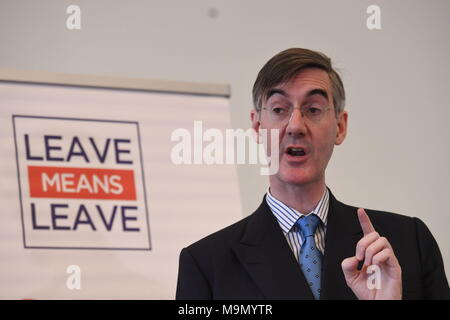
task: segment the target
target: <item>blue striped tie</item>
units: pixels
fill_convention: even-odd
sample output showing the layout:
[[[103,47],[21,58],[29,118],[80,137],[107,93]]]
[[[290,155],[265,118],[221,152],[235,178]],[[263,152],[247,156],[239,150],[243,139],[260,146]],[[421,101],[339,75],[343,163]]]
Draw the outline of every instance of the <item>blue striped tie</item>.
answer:
[[[300,258],[299,260],[301,268],[312,292],[317,301],[320,297],[321,275],[322,258],[322,254],[315,245],[314,234],[318,225],[321,221],[319,217],[313,213],[307,216],[304,216],[297,221],[297,224],[303,236],[303,243],[300,250]]]

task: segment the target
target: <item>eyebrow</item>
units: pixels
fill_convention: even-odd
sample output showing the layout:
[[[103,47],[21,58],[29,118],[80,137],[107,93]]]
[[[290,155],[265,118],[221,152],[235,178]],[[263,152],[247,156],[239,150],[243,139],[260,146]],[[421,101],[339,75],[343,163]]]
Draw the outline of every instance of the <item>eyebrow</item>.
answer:
[[[288,97],[288,95],[284,90],[278,89],[270,89],[267,94],[266,100],[268,100],[272,95],[277,94],[284,95],[282,96]]]
[[[313,89],[309,91],[306,95],[306,97],[310,97],[317,94],[323,96],[326,100],[330,100],[329,99],[327,92],[325,90],[316,88],[318,89]],[[272,95],[277,94],[283,95],[285,97],[289,97],[289,96],[284,90],[280,89],[272,89],[268,92],[266,100],[268,100]]]
[[[326,91],[322,89],[314,89],[310,91],[309,91],[307,95],[305,96],[308,97],[318,94],[319,95],[322,95],[328,102],[328,95]]]

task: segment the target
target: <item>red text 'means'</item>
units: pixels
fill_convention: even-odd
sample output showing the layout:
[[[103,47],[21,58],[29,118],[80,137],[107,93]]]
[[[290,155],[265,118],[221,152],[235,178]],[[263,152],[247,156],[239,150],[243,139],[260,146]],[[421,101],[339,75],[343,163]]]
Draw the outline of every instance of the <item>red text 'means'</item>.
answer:
[[[102,169],[62,167],[34,166],[28,166],[28,177],[31,198],[61,198],[127,200],[136,200],[136,194],[134,176],[134,170]]]

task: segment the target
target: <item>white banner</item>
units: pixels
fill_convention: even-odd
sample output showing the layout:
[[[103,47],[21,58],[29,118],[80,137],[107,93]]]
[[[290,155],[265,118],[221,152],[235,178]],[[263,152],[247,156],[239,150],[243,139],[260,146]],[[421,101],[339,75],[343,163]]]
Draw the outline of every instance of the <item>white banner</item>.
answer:
[[[193,132],[194,121],[202,121],[203,128],[231,129],[228,97],[196,94],[110,89],[102,88],[1,82],[0,87],[0,126],[1,130],[0,237],[0,298],[21,299],[25,298],[48,299],[173,299],[175,294],[179,252],[183,247],[242,218],[236,169],[235,165],[175,164],[171,159],[171,151],[176,143],[170,140],[175,129],[183,128]]]

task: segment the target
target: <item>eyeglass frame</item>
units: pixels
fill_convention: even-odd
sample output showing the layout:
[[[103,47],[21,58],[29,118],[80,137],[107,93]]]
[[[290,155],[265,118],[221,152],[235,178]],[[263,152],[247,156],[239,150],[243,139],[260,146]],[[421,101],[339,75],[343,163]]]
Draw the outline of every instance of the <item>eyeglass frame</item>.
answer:
[[[290,113],[288,120],[278,121],[279,124],[284,125],[288,124],[291,120],[295,109],[299,109],[300,112],[303,119],[304,118],[313,123],[318,123],[322,120],[325,115],[326,112],[330,109],[332,109],[332,107],[326,104],[323,110],[323,114],[321,118],[316,121],[312,120],[306,116],[305,115],[304,109],[309,107],[311,105],[305,105],[298,108],[299,107],[296,108],[291,106],[287,107],[291,110]],[[273,109],[278,108],[282,108],[280,107],[272,107],[274,108],[268,107],[261,107],[261,111],[262,109],[269,111],[269,116],[273,122],[277,123],[277,120],[273,120],[272,116],[273,114]]]

